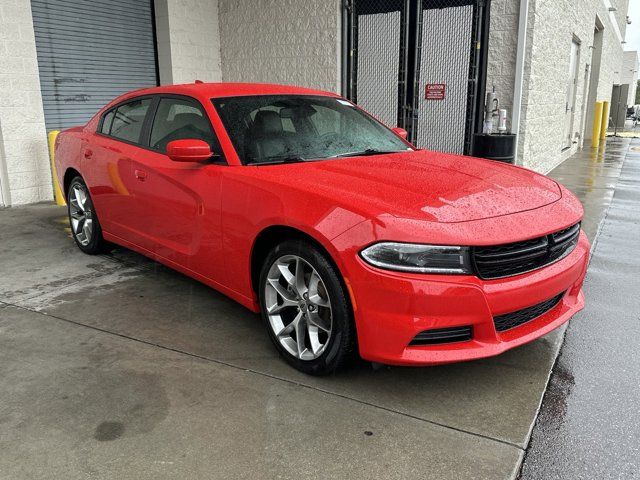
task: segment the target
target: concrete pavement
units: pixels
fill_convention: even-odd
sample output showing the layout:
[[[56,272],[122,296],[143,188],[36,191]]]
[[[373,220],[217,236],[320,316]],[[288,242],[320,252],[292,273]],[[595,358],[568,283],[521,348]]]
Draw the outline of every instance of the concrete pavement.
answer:
[[[50,205],[0,210],[0,478],[512,478],[517,472],[564,332],[557,331],[533,343],[489,360],[431,368],[373,368],[363,363],[329,378],[312,378],[294,371],[278,358],[258,318],[217,292],[122,248],[95,258],[80,253],[70,238],[64,209]],[[604,155],[569,160],[553,173],[579,194],[586,207],[585,229],[592,240],[609,203],[628,141],[610,142]]]

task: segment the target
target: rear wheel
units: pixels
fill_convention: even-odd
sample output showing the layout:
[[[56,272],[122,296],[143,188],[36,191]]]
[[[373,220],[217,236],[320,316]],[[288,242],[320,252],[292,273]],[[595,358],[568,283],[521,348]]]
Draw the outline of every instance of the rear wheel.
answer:
[[[95,213],[89,191],[85,183],[82,178],[78,176],[71,181],[67,194],[68,215],[73,237],[78,247],[84,252],[88,254],[96,254],[102,252],[105,246],[105,242],[102,236],[102,230],[97,216]]]
[[[260,282],[260,299],[262,315],[273,343],[287,362],[299,370],[309,374],[318,375],[329,374],[341,366],[351,353],[354,333],[350,304],[337,270],[317,247],[303,241],[288,241],[278,245],[269,253],[261,271]]]

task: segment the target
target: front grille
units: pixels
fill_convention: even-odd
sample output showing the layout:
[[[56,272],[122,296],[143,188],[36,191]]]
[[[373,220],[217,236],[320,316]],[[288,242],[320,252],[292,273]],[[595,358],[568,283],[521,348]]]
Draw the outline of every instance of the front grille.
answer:
[[[413,346],[418,345],[429,345],[468,341],[472,339],[472,330],[471,326],[460,326],[447,328],[426,330],[416,335],[409,345]]]
[[[494,321],[495,327],[498,332],[502,332],[514,328],[532,320],[548,312],[558,304],[564,295],[564,292],[550,299],[529,307],[510,313],[497,316],[494,317]]]
[[[530,240],[495,246],[472,247],[471,251],[473,263],[478,276],[483,279],[493,279],[516,275],[544,267],[561,259],[570,253],[577,246],[580,229],[580,223],[548,235]]]

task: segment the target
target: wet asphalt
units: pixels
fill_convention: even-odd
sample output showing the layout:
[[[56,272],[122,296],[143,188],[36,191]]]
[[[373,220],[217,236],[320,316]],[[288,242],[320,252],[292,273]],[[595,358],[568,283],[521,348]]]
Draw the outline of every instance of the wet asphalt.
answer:
[[[596,238],[585,287],[586,307],[569,325],[561,351],[553,371],[521,470],[520,479],[625,479],[640,478],[640,193],[640,140],[633,140],[626,155],[610,206]]]

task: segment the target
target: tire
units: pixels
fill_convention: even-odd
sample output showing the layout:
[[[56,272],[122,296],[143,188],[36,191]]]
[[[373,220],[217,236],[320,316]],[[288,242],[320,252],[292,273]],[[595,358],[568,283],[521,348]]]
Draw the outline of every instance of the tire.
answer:
[[[259,283],[259,296],[262,316],[271,339],[281,356],[294,368],[311,375],[327,375],[342,367],[354,351],[355,331],[351,306],[339,272],[320,249],[308,242],[294,240],[281,243],[269,252],[262,266]],[[298,341],[298,332],[303,340],[301,346]]]
[[[71,182],[67,194],[67,201],[69,221],[72,235],[77,246],[81,250],[85,253],[93,255],[104,252],[106,246],[97,214],[95,212],[88,188],[81,177],[77,176]]]

